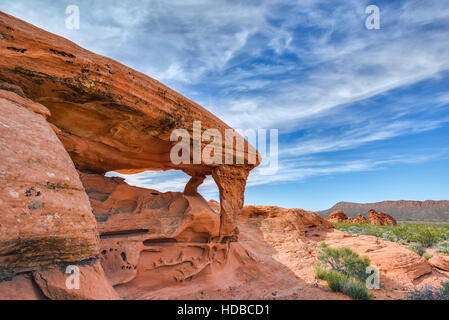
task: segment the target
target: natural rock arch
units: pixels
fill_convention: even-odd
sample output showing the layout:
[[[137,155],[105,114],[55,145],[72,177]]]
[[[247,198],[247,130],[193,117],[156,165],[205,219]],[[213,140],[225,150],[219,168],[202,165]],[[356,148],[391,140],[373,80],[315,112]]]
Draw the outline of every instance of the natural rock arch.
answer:
[[[206,176],[212,176],[220,191],[220,222],[217,243],[226,243],[237,239],[236,216],[243,206],[244,193],[248,174],[259,162],[252,164],[247,160],[257,151],[245,141],[244,146],[244,164],[234,165],[200,164],[175,164],[170,161],[170,151],[174,144],[170,139],[172,129],[181,128],[192,133],[194,121],[201,121],[202,129],[217,129],[224,137],[226,129],[232,129],[204,108],[155,80],[108,58],[94,54],[65,39],[47,32],[6,14],[0,12],[0,32],[2,36],[0,43],[0,88],[14,105],[9,108],[25,106],[28,110],[45,114],[46,120],[42,118],[42,125],[52,129],[62,143],[79,173],[103,175],[107,172],[136,173],[148,170],[182,170],[192,177],[185,187],[185,197],[197,197],[197,189]],[[89,241],[90,249],[86,254],[60,253],[56,260],[81,261],[99,256],[99,249],[93,241]],[[34,270],[49,263],[35,258],[46,254],[36,246],[26,258],[23,270]],[[10,236],[7,240],[25,250],[29,249],[27,243]],[[54,138],[46,147],[52,150],[60,143]],[[1,216],[1,224],[10,224],[13,217]],[[65,192],[65,184],[55,185],[49,180],[49,191],[53,185]],[[14,265],[14,261],[5,263],[0,255],[2,267]],[[18,226],[19,234],[29,227]],[[96,236],[93,232],[85,234],[91,238]],[[237,144],[231,152],[237,154]],[[33,238],[33,230],[26,235]],[[49,234],[45,241],[53,241]],[[37,151],[31,158],[40,156]],[[61,214],[65,215],[64,208],[60,208]],[[3,203],[7,208],[12,202]],[[72,164],[71,173],[75,172]],[[19,267],[15,271],[22,272]],[[53,164],[49,162],[43,166]]]

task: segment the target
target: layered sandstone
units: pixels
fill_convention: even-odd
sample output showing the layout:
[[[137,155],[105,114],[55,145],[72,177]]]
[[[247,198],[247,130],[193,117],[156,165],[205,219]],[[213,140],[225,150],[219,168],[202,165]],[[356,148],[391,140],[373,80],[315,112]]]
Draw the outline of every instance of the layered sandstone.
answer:
[[[428,261],[432,266],[440,270],[447,272],[449,272],[449,255],[447,254],[440,253],[433,255]]]
[[[67,40],[0,12],[0,32],[3,36],[1,43],[0,80],[7,85],[17,85],[26,97],[47,107],[51,112],[50,122],[57,127],[59,136],[78,168],[99,173],[103,173],[114,170],[123,170],[129,172],[141,172],[147,170],[185,169],[194,170],[199,174],[211,174],[217,164],[207,165],[201,158],[199,164],[193,165],[193,160],[188,164],[173,164],[170,159],[170,150],[174,144],[170,139],[171,132],[177,128],[193,131],[193,121],[201,121],[201,131],[211,128],[216,129],[225,137],[225,129],[231,129],[225,123],[197,104],[153,79],[113,60],[90,52]],[[252,153],[257,152],[245,142],[244,147]],[[252,168],[259,163],[247,164],[242,167]],[[210,141],[200,141],[203,147]],[[244,153],[243,157],[247,161],[249,153]]]
[[[18,296],[22,288],[39,288],[39,296],[56,299],[72,298],[76,299],[117,298],[105,276],[115,285],[130,281],[141,273],[148,279],[157,279],[156,283],[146,283],[156,287],[165,281],[190,279],[206,268],[210,262],[224,259],[230,250],[229,242],[237,240],[238,231],[236,218],[243,205],[244,192],[249,171],[260,162],[256,150],[246,142],[225,148],[224,137],[229,133],[243,139],[224,123],[205,109],[155,80],[116,62],[83,49],[69,41],[0,12],[0,142],[1,146],[0,181],[5,187],[0,190],[0,231],[0,280],[8,280],[0,288],[16,288]],[[192,176],[183,193],[162,194],[152,190],[140,191],[123,186],[121,181],[100,177],[109,171],[135,173],[147,170],[172,170],[181,170]],[[85,283],[95,282],[75,294],[64,289],[62,269],[69,264],[81,265]],[[171,162],[170,152],[177,141],[170,141],[173,129],[182,129],[190,135],[189,155],[182,163]],[[214,212],[196,190],[207,176],[212,176],[220,191],[219,213]],[[212,163],[197,155],[211,142],[223,150],[221,161]],[[200,134],[209,129],[216,129],[224,140],[199,139],[192,134],[194,121],[201,124]],[[88,172],[98,176],[84,178],[85,186],[81,183],[78,172]],[[234,159],[225,163],[225,158],[243,156],[243,164]],[[94,207],[95,216],[86,193],[86,187]],[[135,239],[129,232],[134,230],[140,235]],[[141,230],[149,230],[144,236]]]
[[[361,256],[365,256],[369,258],[372,265],[378,267],[380,274],[380,282],[381,286],[390,291],[397,290],[407,291],[412,288],[424,287],[428,285],[439,287],[442,281],[447,281],[447,277],[434,270],[430,264],[422,257],[410,250],[396,243],[382,240],[373,236],[355,235],[350,235],[339,232],[334,232],[324,236],[323,241],[331,247],[347,247],[356,252]],[[409,292],[402,292],[404,296]]]
[[[49,113],[44,107],[8,91],[0,90],[0,158],[0,184],[4,187],[0,188],[0,242],[0,281],[21,272],[34,269],[54,263],[70,263],[95,258],[98,253],[96,226],[88,199],[72,161],[45,118]]]
[[[165,274],[172,275],[172,267],[161,268],[157,274],[161,278],[155,281],[154,277],[148,277],[152,269],[159,267],[159,262],[153,267],[145,261],[141,262],[142,266],[147,265],[147,276],[143,271],[137,273],[135,280],[115,287],[122,296],[131,299],[347,299],[343,295],[327,292],[315,286],[313,280],[299,278],[295,271],[300,270],[309,262],[312,270],[315,257],[303,251],[304,243],[311,243],[310,249],[313,254],[317,243],[314,239],[321,232],[325,233],[334,230],[333,225],[315,213],[297,209],[284,209],[276,207],[251,207],[246,206],[238,218],[238,226],[241,231],[238,242],[230,242],[226,259],[215,259],[207,268],[190,279],[180,282],[165,279]],[[160,255],[164,254],[167,258],[162,257],[162,262],[167,263],[168,258],[173,260],[170,266],[177,265],[177,251],[169,255],[169,251],[161,251],[167,249],[176,250],[177,245],[173,242],[168,248],[158,248],[161,244],[155,243],[155,249],[162,249],[152,255]],[[287,261],[277,255],[281,245],[287,246],[290,252],[298,252],[298,255]],[[164,286],[155,285],[156,281],[166,281]],[[295,264],[295,257],[298,265],[297,269],[292,268]],[[194,242],[190,246],[197,246]],[[188,254],[183,256],[188,259]]]
[[[0,189],[0,299],[67,299],[117,299],[118,297],[104,275],[102,268],[96,261],[99,251],[97,229],[89,201],[77,172],[68,154],[46,120],[50,113],[45,107],[18,95],[11,91],[0,90],[0,145],[1,149],[0,174],[0,184],[5,187]],[[80,266],[84,281],[78,290],[69,290],[65,284],[66,276],[65,267],[69,265]]]
[[[90,52],[61,37],[52,34],[0,12],[0,32],[3,36],[1,41],[0,82],[3,87],[16,87],[28,98],[45,106],[52,113],[48,119],[78,169],[101,174],[111,171],[119,171],[123,173],[135,173],[147,170],[160,170],[179,169],[192,176],[192,185],[197,185],[207,175],[212,175],[220,191],[221,215],[221,237],[235,240],[238,233],[236,226],[236,215],[243,205],[243,195],[249,171],[261,161],[255,149],[245,141],[242,146],[235,144],[229,149],[224,146],[224,141],[213,141],[222,148],[222,164],[210,163],[193,155],[212,141],[195,138],[193,134],[194,121],[201,121],[201,133],[208,129],[216,129],[225,138],[227,129],[240,138],[230,127],[202,107],[153,79],[113,60]],[[177,141],[171,141],[170,137],[173,129],[185,129],[190,135],[190,139],[195,139],[188,147],[191,151],[186,163],[175,164],[170,158],[170,152]],[[242,150],[243,164],[236,165],[236,158],[227,166],[225,159],[229,156],[233,159]]]

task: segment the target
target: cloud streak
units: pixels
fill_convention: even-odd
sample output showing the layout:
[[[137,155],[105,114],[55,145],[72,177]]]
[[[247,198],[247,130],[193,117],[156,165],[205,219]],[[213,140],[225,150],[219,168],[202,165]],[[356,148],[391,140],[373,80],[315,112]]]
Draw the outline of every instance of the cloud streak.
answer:
[[[371,1],[359,0],[296,0],[249,1],[243,2],[219,0],[130,1],[98,1],[76,0],[51,1],[1,0],[0,9],[74,41],[88,49],[113,58],[161,81],[199,103],[235,128],[278,128],[280,132],[280,168],[275,176],[263,176],[257,168],[247,181],[250,188],[270,183],[285,183],[305,180],[315,176],[332,175],[383,169],[395,164],[432,161],[436,156],[427,156],[423,151],[425,146],[408,146],[401,155],[392,156],[381,143],[424,134],[447,127],[449,119],[449,96],[445,88],[449,83],[449,56],[447,52],[449,40],[449,7],[442,0],[419,1],[415,0],[381,1],[381,30],[365,29],[365,8]],[[184,174],[173,172],[148,172],[126,178],[130,184],[166,191],[182,191],[188,179]],[[79,5],[81,12],[81,31],[65,30],[65,7],[70,4]],[[216,198],[217,194],[213,181],[209,178],[200,189],[206,196]],[[355,158],[349,151],[372,146],[372,155],[361,154]],[[446,154],[435,151],[431,153],[442,158]],[[333,157],[339,152],[338,160]]]

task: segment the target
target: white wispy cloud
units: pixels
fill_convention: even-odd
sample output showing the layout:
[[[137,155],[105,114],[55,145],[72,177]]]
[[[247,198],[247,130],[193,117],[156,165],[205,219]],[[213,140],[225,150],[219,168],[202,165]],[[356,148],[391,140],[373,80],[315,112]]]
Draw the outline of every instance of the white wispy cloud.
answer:
[[[128,1],[48,0],[1,0],[0,9],[52,32],[68,38],[91,50],[118,60],[163,82],[198,102],[235,128],[280,128],[281,135],[279,171],[274,176],[263,176],[257,168],[250,176],[248,186],[302,180],[315,176],[381,169],[389,165],[414,161],[429,161],[433,158],[414,152],[393,158],[389,155],[367,158],[321,161],[319,154],[352,149],[413,134],[419,134],[446,126],[448,119],[439,113],[448,108],[449,98],[448,93],[402,96],[385,100],[385,104],[376,103],[376,109],[363,107],[369,100],[430,79],[436,79],[449,69],[449,56],[447,52],[449,40],[449,6],[440,0],[389,2],[381,5],[381,30],[368,30],[364,27],[366,6],[372,1],[362,0],[282,0],[237,2],[221,0]],[[182,191],[188,180],[188,176],[178,172],[149,172],[127,177],[128,183],[162,191]],[[81,12],[81,31],[65,29],[65,7],[72,4],[79,5]],[[209,178],[199,190],[207,197],[217,197],[216,185]],[[288,135],[302,130],[301,138],[282,139],[282,135]]]
[[[441,127],[449,122],[449,118],[444,118],[433,120],[409,120],[395,121],[388,123],[367,123],[358,128],[346,131],[339,135],[329,133],[324,137],[308,139],[302,139],[292,145],[284,145],[280,151],[280,156],[285,157],[309,155],[325,152],[338,151],[356,148],[367,143],[389,139],[401,136],[421,133],[426,131],[430,131]]]
[[[309,117],[325,116],[330,110],[432,77],[449,68],[447,49],[449,35],[444,27],[428,31],[422,26],[431,23],[447,23],[449,15],[447,7],[440,1],[407,1],[399,8],[392,3],[381,6],[382,29],[373,31],[364,28],[366,1],[351,0],[327,2],[322,0],[308,1],[263,1],[242,3],[221,0],[175,1],[111,1],[106,5],[101,1],[50,1],[2,0],[0,8],[56,33],[63,35],[94,51],[113,57],[190,95],[195,89],[198,93],[193,96],[232,126],[240,128],[254,127],[281,128],[285,130],[297,130]],[[81,11],[81,31],[65,30],[65,7],[69,4],[78,4]],[[270,63],[258,63],[252,68],[244,64],[252,59],[262,57],[270,49],[274,50]],[[282,57],[283,53],[290,53],[299,60],[293,62]],[[210,84],[214,86],[213,94],[205,94]],[[238,117],[235,116],[235,109],[241,106]],[[204,84],[206,90],[197,89]],[[273,81],[273,76],[282,77]],[[245,105],[253,106],[246,110]]]

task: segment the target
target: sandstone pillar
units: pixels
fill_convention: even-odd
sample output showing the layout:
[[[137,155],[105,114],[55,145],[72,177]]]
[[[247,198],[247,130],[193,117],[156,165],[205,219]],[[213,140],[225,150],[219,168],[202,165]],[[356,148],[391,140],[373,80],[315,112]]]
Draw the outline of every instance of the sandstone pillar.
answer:
[[[203,182],[205,180],[206,176],[195,176],[197,175],[191,177],[191,178],[186,185],[184,190],[184,194],[190,196],[199,196],[198,192],[198,188]]]
[[[246,182],[249,172],[243,168],[227,166],[221,166],[216,168],[212,172],[212,176],[218,187],[220,194],[220,213],[221,217],[220,230],[220,236],[221,240],[225,239],[229,239],[236,242],[238,233],[237,224],[237,217],[244,204],[244,193],[246,185]]]

